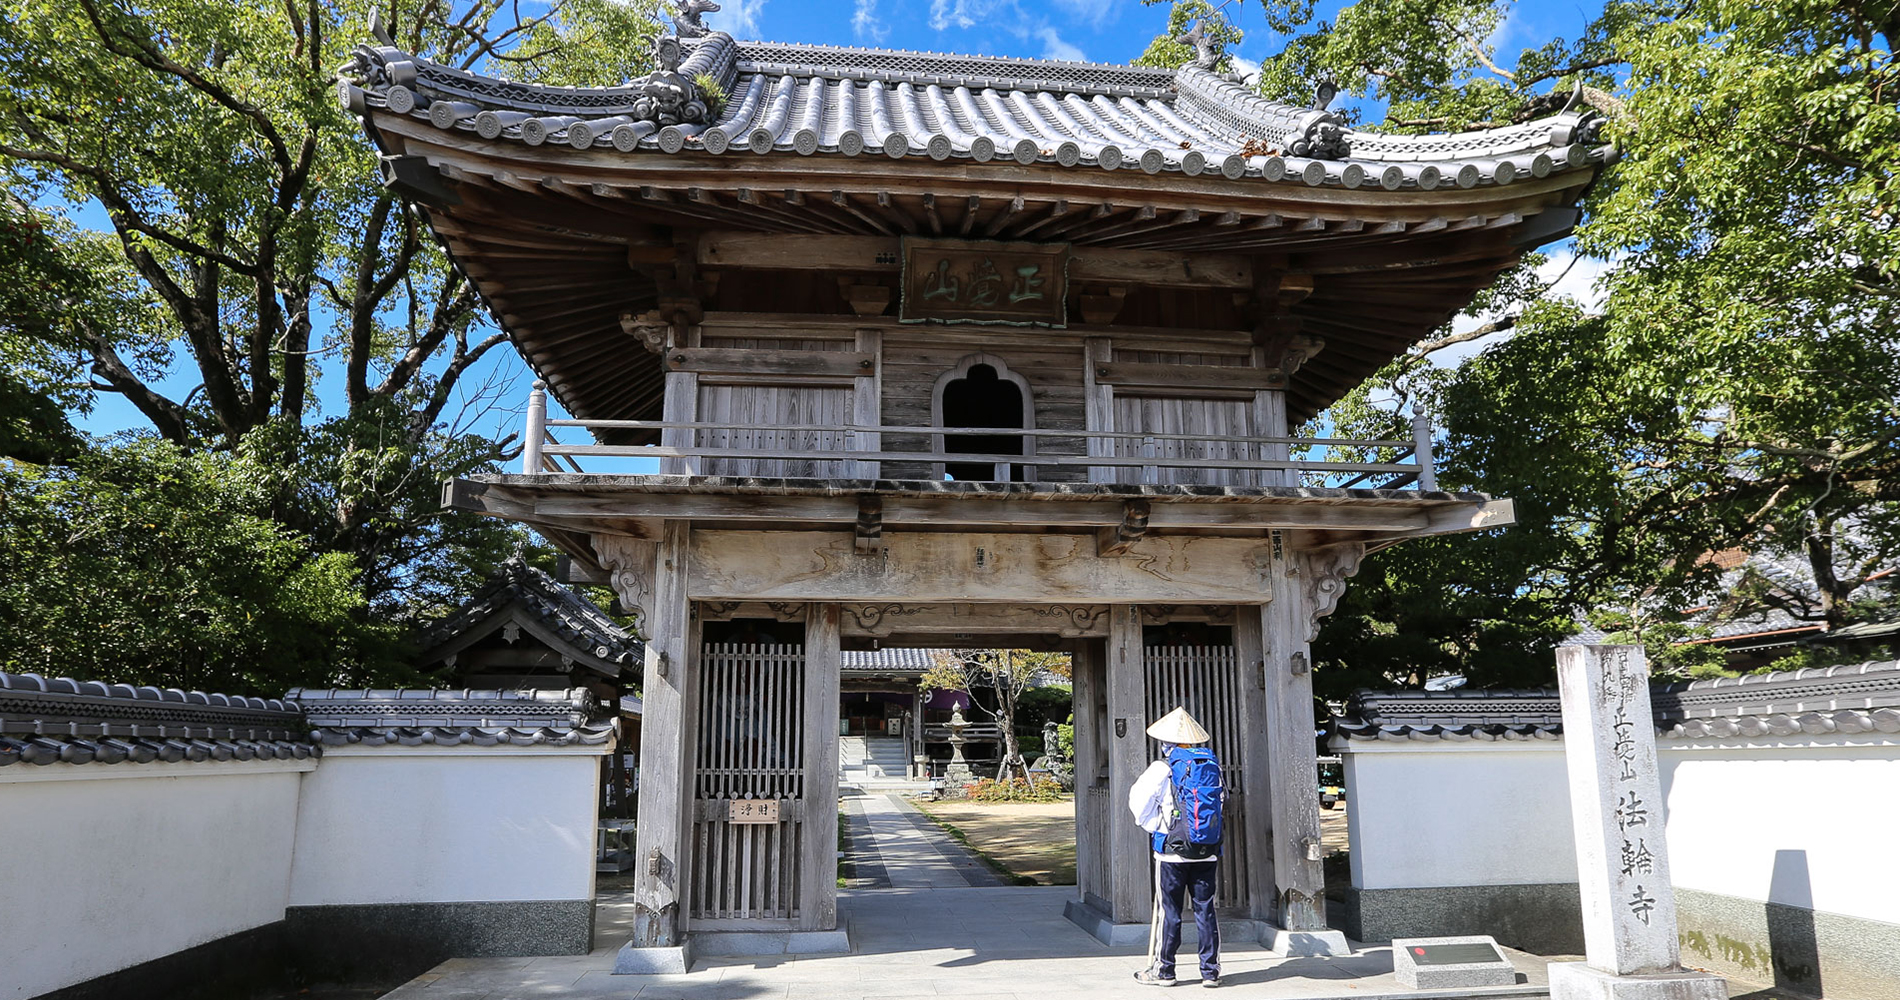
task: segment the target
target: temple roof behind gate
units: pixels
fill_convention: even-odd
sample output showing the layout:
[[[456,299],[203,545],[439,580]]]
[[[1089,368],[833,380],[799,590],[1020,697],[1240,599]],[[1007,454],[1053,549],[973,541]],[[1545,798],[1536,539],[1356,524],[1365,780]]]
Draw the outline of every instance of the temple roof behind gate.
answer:
[[[1146,262],[1173,260],[1189,280],[1239,259],[1253,294],[1254,262],[1270,260],[1277,274],[1312,275],[1311,293],[1287,307],[1304,329],[1330,345],[1289,383],[1291,418],[1309,417],[1449,318],[1526,250],[1566,235],[1578,217],[1572,204],[1613,152],[1598,141],[1593,115],[1571,111],[1492,130],[1400,137],[1349,128],[1334,112],[1269,101],[1208,68],[1167,69],[735,40],[687,21],[656,42],[656,71],[618,86],[577,89],[512,82],[453,69],[382,44],[361,46],[339,89],[386,153],[385,180],[428,210],[432,224],[522,351],[572,414],[586,419],[658,418],[662,365],[622,332],[622,322],[660,306],[678,233],[775,233],[891,240],[904,235],[1051,242]],[[811,249],[836,254],[839,273],[881,266],[884,258],[835,241]]]

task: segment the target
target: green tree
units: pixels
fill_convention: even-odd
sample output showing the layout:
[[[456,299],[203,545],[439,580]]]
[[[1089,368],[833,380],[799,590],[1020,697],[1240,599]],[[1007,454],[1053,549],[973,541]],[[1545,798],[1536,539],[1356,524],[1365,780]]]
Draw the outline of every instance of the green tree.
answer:
[[[1027,763],[1023,759],[1016,727],[1019,703],[1038,680],[1052,677],[1066,680],[1072,676],[1072,662],[1069,654],[1015,649],[984,650],[962,649],[941,651],[918,685],[925,693],[936,690],[973,692],[980,688],[991,689],[995,693],[996,708],[992,709],[972,699],[971,707],[989,714],[998,723],[1004,742],[1004,755],[998,771],[998,781],[1011,774],[1028,781]]]
[[[188,453],[167,441],[146,437],[86,451],[69,466],[49,468],[0,461],[0,621],[0,669],[274,696],[293,685],[363,685],[400,679],[396,626],[367,619],[354,565],[347,553],[317,553],[271,515],[280,471],[241,456],[207,451]]]
[[[1549,646],[1588,614],[1649,643],[1665,663],[1687,672],[1715,666],[1681,646],[1688,609],[1744,595],[1719,594],[1717,552],[1735,548],[1802,557],[1824,596],[1803,614],[1836,625],[1870,613],[1867,583],[1900,559],[1900,228],[1894,217],[1900,198],[1900,70],[1893,59],[1900,5],[1865,3],[1610,0],[1575,39],[1551,38],[1509,53],[1489,42],[1515,6],[1503,0],[1360,0],[1321,20],[1310,0],[1262,0],[1270,30],[1284,37],[1283,51],[1264,61],[1259,87],[1268,96],[1303,104],[1318,79],[1336,82],[1378,128],[1409,133],[1510,125],[1574,103],[1598,112],[1622,156],[1585,197],[1575,249],[1607,265],[1600,307],[1559,300],[1525,268],[1506,274],[1472,312],[1489,322],[1425,340],[1321,419],[1341,431],[1393,436],[1418,403],[1442,417],[1440,485],[1515,498],[1520,525],[1502,532],[1400,546],[1372,556],[1315,649],[1339,679],[1402,684],[1438,670],[1462,669],[1479,685],[1548,679]],[[1509,330],[1462,365],[1434,365],[1445,348]]]
[[[643,71],[655,2],[561,0],[529,7],[504,0],[292,0],[6,0],[0,28],[0,172],[11,195],[0,210],[0,451],[36,463],[72,457],[79,445],[64,414],[86,412],[94,392],[118,394],[137,408],[160,438],[191,453],[212,450],[239,456],[277,490],[261,513],[318,552],[342,555],[365,602],[362,612],[400,621],[431,610],[515,546],[518,533],[496,521],[441,512],[436,492],[442,479],[497,467],[512,447],[469,432],[466,398],[492,404],[495,388],[464,385],[469,370],[507,339],[483,324],[480,297],[450,265],[421,217],[377,183],[376,151],[337,101],[333,75],[356,45],[370,41],[369,14],[380,11],[399,46],[442,62],[544,83],[614,83]],[[97,233],[73,226],[58,206],[100,206],[111,230]],[[167,395],[164,377],[183,372],[188,393]],[[320,378],[331,379],[327,407],[314,396]]]

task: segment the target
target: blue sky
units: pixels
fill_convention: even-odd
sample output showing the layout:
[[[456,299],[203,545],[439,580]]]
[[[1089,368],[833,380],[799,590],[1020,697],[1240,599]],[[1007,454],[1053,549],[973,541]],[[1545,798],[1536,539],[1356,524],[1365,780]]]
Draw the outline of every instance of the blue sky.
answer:
[[[708,25],[741,38],[1120,63],[1136,58],[1167,24],[1168,4],[1145,6],[1134,0],[722,0],[723,10],[706,16]],[[472,402],[459,421],[478,432],[498,436],[519,430],[531,376],[518,356],[504,346],[496,349],[463,377],[462,396]],[[1601,0],[1524,0],[1490,40],[1506,53],[1559,36],[1574,38],[1601,5]],[[1258,0],[1229,0],[1222,12],[1247,34],[1237,51],[1242,69],[1277,50],[1281,42],[1267,31]],[[141,414],[114,393],[99,394],[93,412],[77,421],[82,428],[98,435],[147,425]],[[333,370],[320,379],[313,396],[317,406],[332,413],[341,408],[342,374]],[[188,367],[174,371],[159,387],[174,399],[183,399],[199,381]],[[1588,298],[1588,285],[1600,268],[1574,268],[1561,290]],[[104,214],[94,205],[82,207],[74,216],[83,224],[104,228]],[[1330,17],[1345,3],[1327,0],[1319,5],[1320,16]],[[1566,252],[1553,247],[1553,274],[1567,263]],[[1456,352],[1460,358],[1474,352],[1482,345],[1473,343]],[[1369,108],[1364,120],[1376,123],[1379,113]],[[567,431],[561,438],[579,442],[579,434]],[[456,419],[456,405],[445,416]],[[492,330],[480,330],[472,341]]]

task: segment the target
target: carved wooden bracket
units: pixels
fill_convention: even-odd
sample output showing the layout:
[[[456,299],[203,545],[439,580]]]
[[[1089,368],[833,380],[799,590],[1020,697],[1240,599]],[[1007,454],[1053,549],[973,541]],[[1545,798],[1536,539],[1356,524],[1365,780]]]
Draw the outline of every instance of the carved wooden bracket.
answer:
[[[1313,642],[1317,637],[1320,619],[1333,612],[1346,588],[1346,580],[1356,574],[1366,551],[1364,542],[1346,542],[1306,550],[1297,554],[1301,562],[1300,572],[1304,579],[1304,593],[1307,609],[1308,631],[1305,642]]]
[[[1113,556],[1127,554],[1132,543],[1147,535],[1151,513],[1150,502],[1146,500],[1130,500],[1123,503],[1123,519],[1117,527],[1097,529],[1097,550],[1099,556]]]
[[[860,555],[868,555],[876,553],[881,543],[883,520],[883,509],[882,498],[879,494],[866,493],[858,495],[858,509],[855,527],[855,551]]]
[[[600,563],[610,574],[609,583],[624,610],[643,625],[648,607],[653,597],[656,567],[657,545],[654,541],[607,533],[595,533],[590,536],[591,542]]]
[[[663,353],[667,346],[667,337],[673,325],[657,308],[638,314],[624,313],[618,318],[623,332],[640,341],[647,350],[656,354]]]

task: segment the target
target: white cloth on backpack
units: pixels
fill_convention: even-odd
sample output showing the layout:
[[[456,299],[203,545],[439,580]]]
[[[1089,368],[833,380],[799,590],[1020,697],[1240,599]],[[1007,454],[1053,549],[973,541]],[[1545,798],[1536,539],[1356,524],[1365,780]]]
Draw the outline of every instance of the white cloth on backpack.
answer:
[[[1170,764],[1163,759],[1152,763],[1135,781],[1130,788],[1128,806],[1137,824],[1150,834],[1166,832],[1170,825],[1174,796]],[[1184,863],[1188,860],[1171,853],[1156,852],[1156,858],[1162,861]]]

